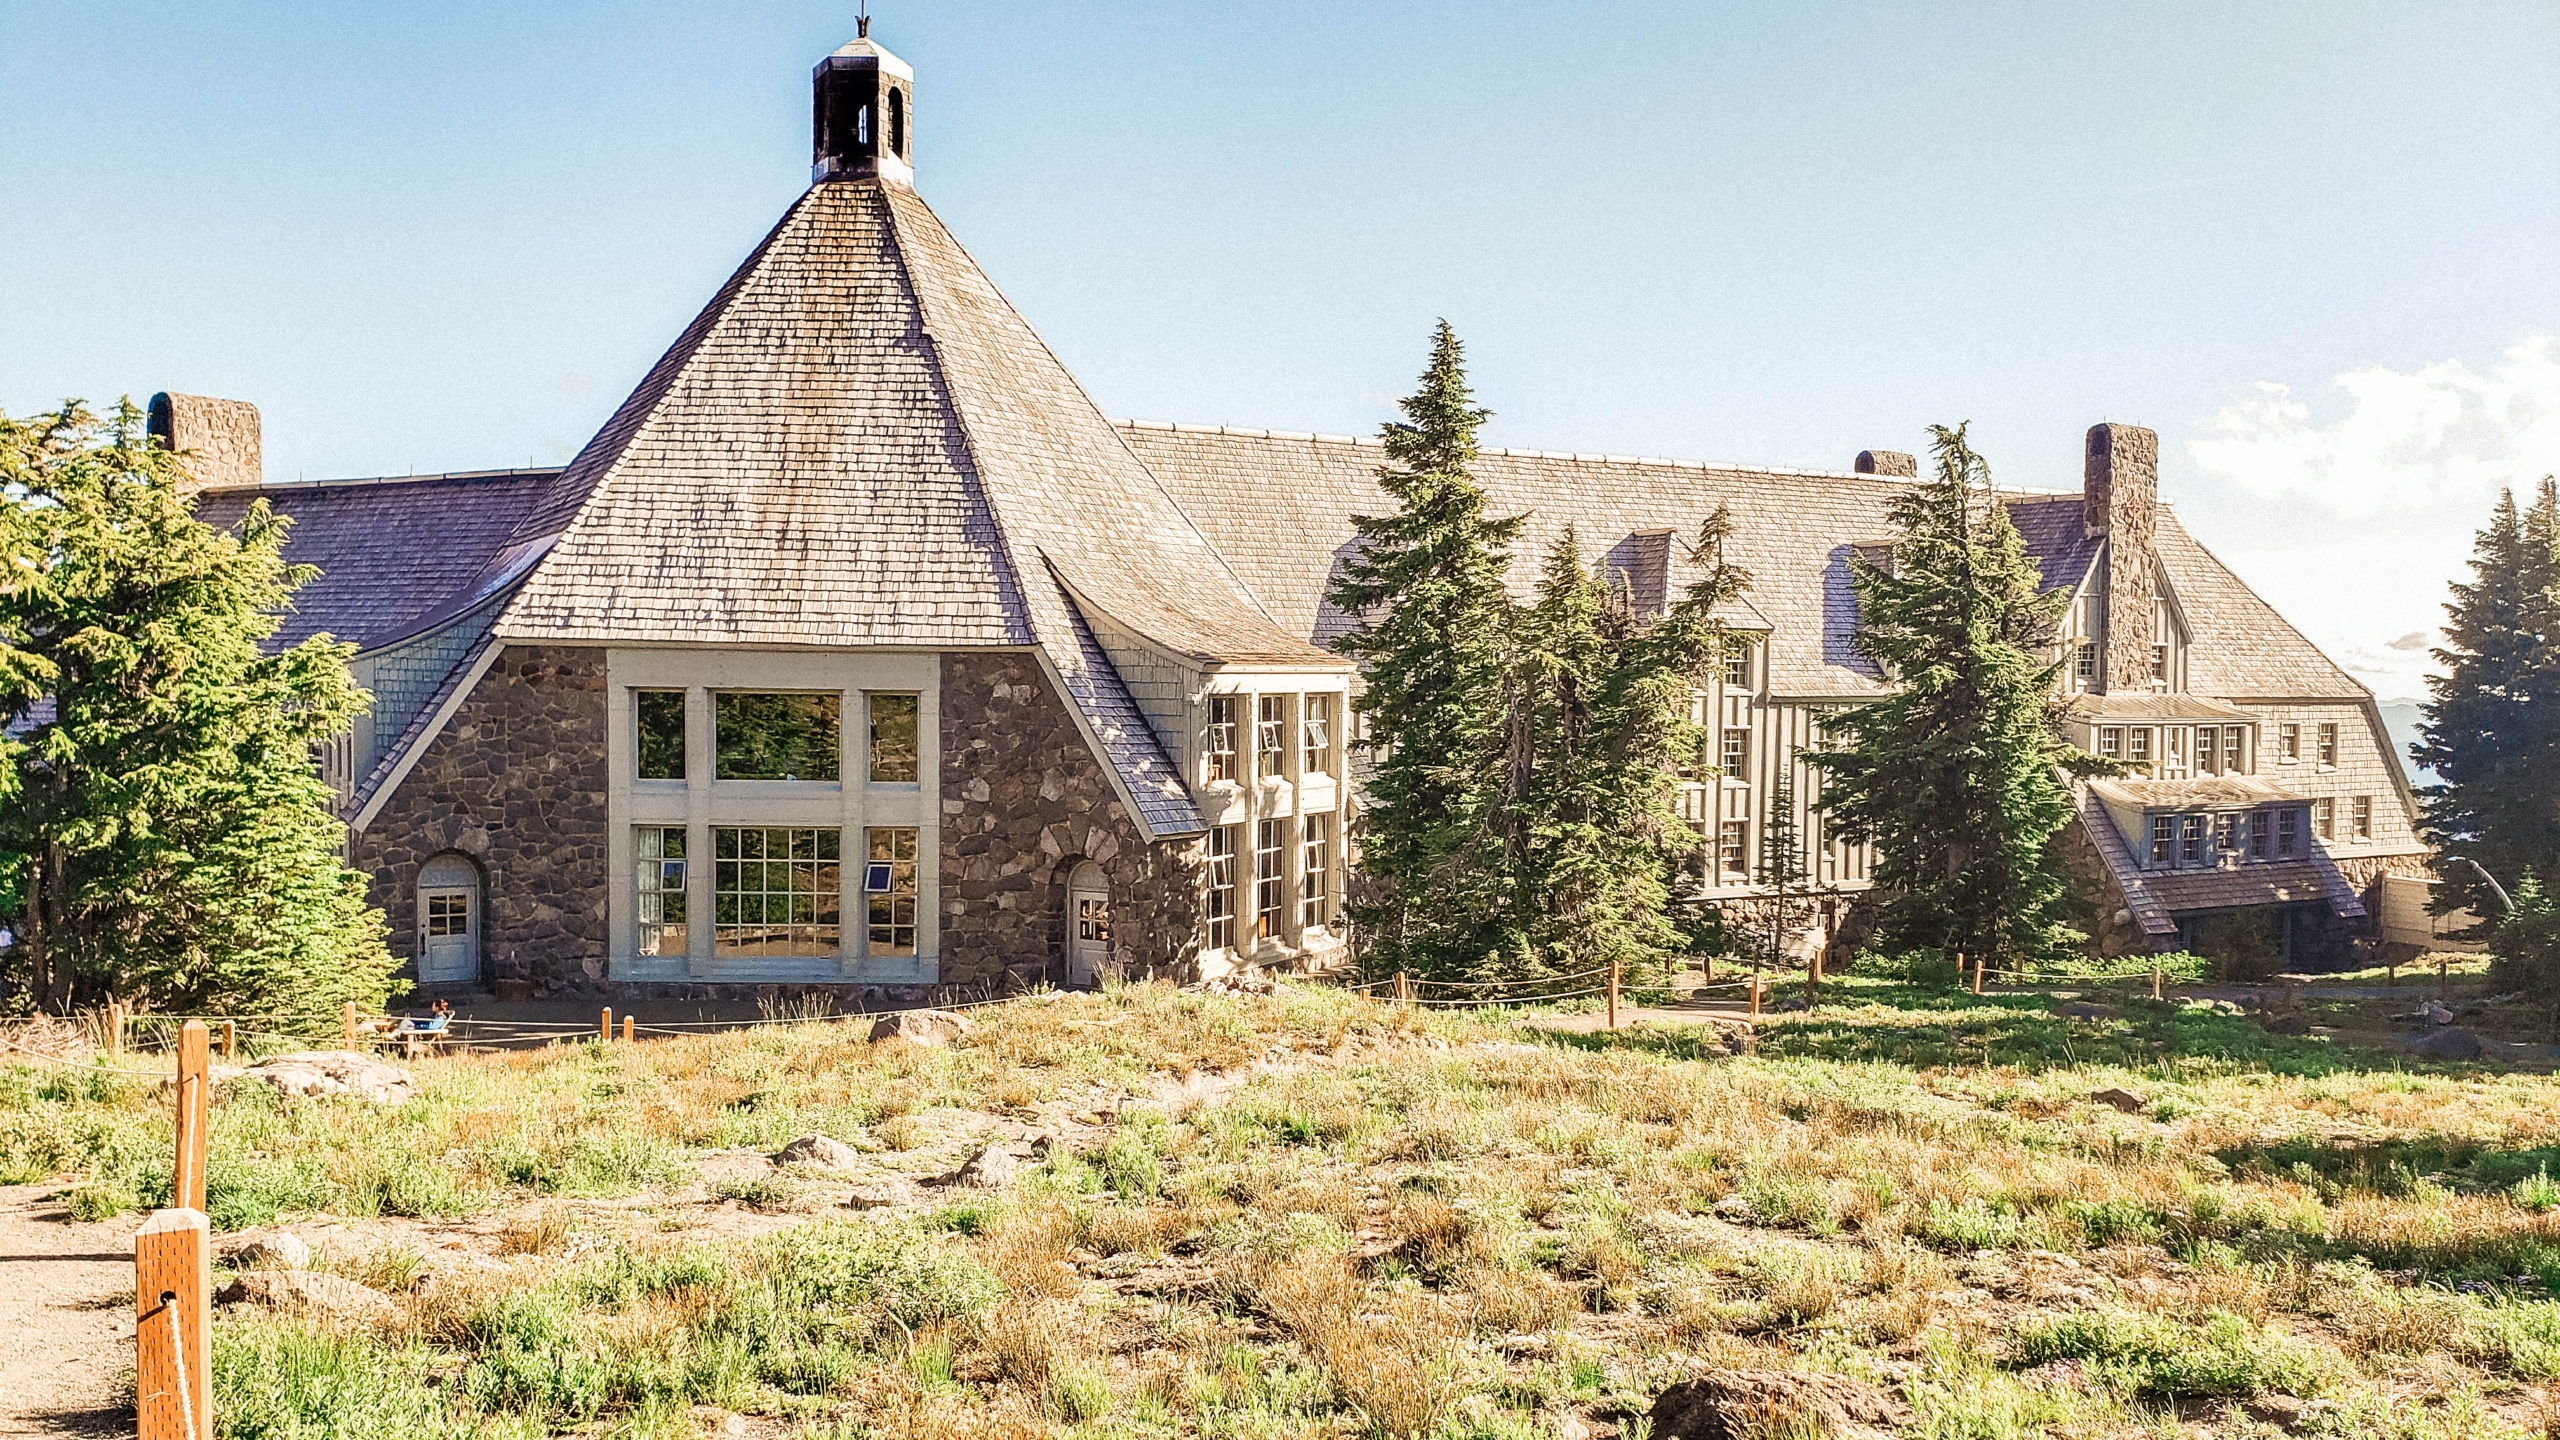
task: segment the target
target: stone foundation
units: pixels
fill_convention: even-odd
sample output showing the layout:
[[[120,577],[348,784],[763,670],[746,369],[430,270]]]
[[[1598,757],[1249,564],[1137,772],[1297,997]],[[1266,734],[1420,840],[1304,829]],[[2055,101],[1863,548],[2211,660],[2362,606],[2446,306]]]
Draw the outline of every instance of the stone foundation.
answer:
[[[1026,652],[951,652],[943,656],[940,710],[942,769],[941,974],[946,987],[1000,985],[1009,969],[1063,980],[1068,933],[1067,881],[1079,863],[1091,859],[1109,878],[1113,924],[1112,959],[1122,974],[1187,978],[1196,957],[1202,859],[1198,839],[1157,845],[1145,838],[1033,654]]]
[[[2152,953],[2151,939],[2132,914],[2125,894],[2088,833],[2085,820],[2075,817],[2053,838],[2054,852],[2061,862],[2068,881],[2067,903],[2073,924],[2090,935],[2089,952],[2097,958],[2113,958]]]
[[[370,897],[390,921],[390,950],[414,967],[419,943],[415,885],[420,867],[439,852],[463,854],[478,868],[482,881],[481,974],[483,981],[528,981],[536,995],[601,988],[607,936],[607,769],[604,655],[598,650],[558,647],[507,647],[365,829],[351,836],[349,864],[371,877]]]

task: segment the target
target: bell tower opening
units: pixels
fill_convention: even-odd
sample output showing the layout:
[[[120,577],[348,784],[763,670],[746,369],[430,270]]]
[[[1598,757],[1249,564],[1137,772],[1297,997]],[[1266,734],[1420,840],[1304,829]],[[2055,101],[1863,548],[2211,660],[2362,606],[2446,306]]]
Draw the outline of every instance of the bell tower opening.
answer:
[[[862,22],[860,37],[823,59],[813,73],[813,183],[876,178],[911,185],[910,142],[913,72],[906,63],[869,38],[867,19]]]

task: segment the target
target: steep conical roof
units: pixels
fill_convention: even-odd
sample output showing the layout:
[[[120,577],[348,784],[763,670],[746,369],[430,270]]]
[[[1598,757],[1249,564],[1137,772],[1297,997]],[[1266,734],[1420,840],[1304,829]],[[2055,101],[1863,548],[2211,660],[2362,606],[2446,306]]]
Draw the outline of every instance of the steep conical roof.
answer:
[[[1077,648],[1060,579],[1123,628],[1172,651],[1206,660],[1329,661],[1274,623],[1058,361],[914,192],[898,184],[861,180],[817,184],[798,201],[517,529],[514,556],[536,567],[498,624],[511,640],[923,646],[1040,645],[1057,655]]]

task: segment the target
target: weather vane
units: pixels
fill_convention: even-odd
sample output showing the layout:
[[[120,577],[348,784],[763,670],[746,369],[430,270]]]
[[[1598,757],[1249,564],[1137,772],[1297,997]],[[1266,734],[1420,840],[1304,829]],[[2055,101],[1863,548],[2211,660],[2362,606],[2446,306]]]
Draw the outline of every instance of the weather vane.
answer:
[[[869,21],[867,10],[867,0],[861,0],[858,12],[858,38],[867,38]]]

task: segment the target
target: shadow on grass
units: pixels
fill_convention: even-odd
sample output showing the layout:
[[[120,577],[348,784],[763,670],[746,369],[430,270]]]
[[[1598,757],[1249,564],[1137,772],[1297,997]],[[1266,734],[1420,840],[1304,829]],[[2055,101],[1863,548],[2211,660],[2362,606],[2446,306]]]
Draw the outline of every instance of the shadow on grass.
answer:
[[[1759,1055],[1894,1064],[1918,1068],[1996,1066],[2031,1072],[2091,1065],[2141,1066],[2169,1059],[2203,1058],[2302,1078],[2351,1073],[2422,1071],[2459,1073],[2472,1067],[2424,1063],[2402,1055],[2313,1038],[2271,1035],[2253,1019],[2209,1006],[2135,998],[2110,1002],[2113,1017],[2075,1018],[2055,1014],[2052,998],[2041,994],[1980,995],[1891,979],[1849,976],[1826,981],[1816,1010],[1763,1019],[1756,1042]],[[1638,1030],[1550,1035],[1549,1042],[1581,1049],[1626,1048],[1678,1059],[1720,1059],[1727,1051],[1711,1028]],[[1801,986],[1792,983],[1776,993],[1791,999]]]
[[[2435,1133],[2398,1138],[2346,1140],[2300,1135],[2267,1143],[2236,1146],[2216,1151],[2216,1157],[2236,1173],[2294,1180],[2312,1187],[2327,1201],[2347,1193],[2368,1193],[2394,1198],[2419,1198],[2432,1186],[2463,1192],[2503,1191],[2532,1176],[2560,1177],[2560,1145],[2505,1149],[2489,1141]]]

